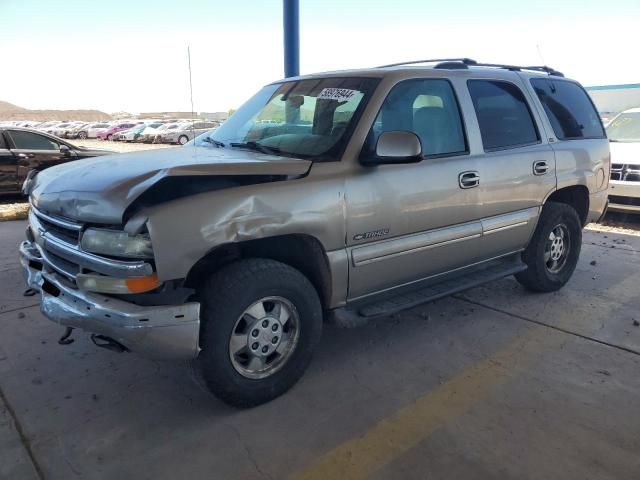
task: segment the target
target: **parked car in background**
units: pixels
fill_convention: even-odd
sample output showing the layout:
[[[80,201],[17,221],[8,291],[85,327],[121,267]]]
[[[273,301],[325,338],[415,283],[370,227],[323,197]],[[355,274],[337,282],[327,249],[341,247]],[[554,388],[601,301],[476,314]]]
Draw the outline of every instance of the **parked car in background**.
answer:
[[[623,112],[618,115],[607,125],[606,130],[610,142],[611,156],[611,176],[609,198],[609,209],[613,211],[632,213],[640,213],[640,108],[635,108]]]
[[[59,124],[55,127],[51,133],[54,135],[58,137],[63,138],[66,133],[66,131],[73,128],[79,124],[76,122],[64,122],[66,123]]]
[[[88,139],[96,138],[97,134],[100,130],[109,128],[110,124],[106,122],[100,122],[96,123],[88,123],[77,129],[73,133],[71,138],[85,139],[90,138]]]
[[[145,133],[141,138],[140,141],[147,143],[160,143],[160,139],[163,134],[167,132],[175,129],[179,127],[181,123],[179,122],[174,122],[168,123],[162,125],[156,129],[152,130],[149,134]]]
[[[52,166],[83,158],[93,157],[115,153],[107,150],[88,149],[71,144],[53,136],[33,129],[27,129],[19,127],[2,127],[0,131],[0,193],[7,194],[19,193],[22,185],[26,178],[29,171],[34,170],[39,171]]]
[[[208,131],[218,126],[218,124],[214,122],[202,121],[197,121],[193,122],[185,122],[179,125],[178,128],[165,132],[160,135],[159,143],[167,143],[184,145],[185,144],[200,134]]]
[[[97,138],[103,140],[112,140],[115,134],[122,131],[133,127],[139,123],[137,122],[130,121],[126,122],[120,122],[112,125],[108,128],[101,130],[97,133]]]
[[[60,135],[58,135],[62,138],[66,138],[68,139],[77,137],[77,132],[81,129],[85,127],[86,127],[87,123],[79,123],[77,124],[72,124],[64,130],[64,132]]]
[[[156,122],[154,123],[146,124],[145,127],[136,140],[139,142],[146,143],[150,143],[153,141],[158,130],[171,123],[169,122]]]
[[[123,131],[118,134],[118,141],[132,142],[139,141],[140,138],[144,131],[150,128],[156,128],[162,125],[161,123],[153,123],[149,124],[141,124],[131,128]]]

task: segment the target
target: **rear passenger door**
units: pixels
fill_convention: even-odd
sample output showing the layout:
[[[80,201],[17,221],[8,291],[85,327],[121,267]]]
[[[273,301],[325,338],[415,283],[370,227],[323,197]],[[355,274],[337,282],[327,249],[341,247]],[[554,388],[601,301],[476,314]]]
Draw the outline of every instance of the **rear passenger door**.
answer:
[[[556,157],[558,189],[578,184],[586,187],[591,195],[606,190],[608,185],[610,154],[608,141],[598,113],[588,94],[577,82],[557,77],[534,78],[529,81],[543,108],[551,128],[548,128],[549,135]],[[593,202],[593,198],[590,202],[593,209],[590,214],[591,218],[596,218],[604,200]]]
[[[478,193],[480,197],[483,235],[481,240],[482,250],[487,258],[503,255],[524,248],[528,242],[536,225],[540,207],[545,199],[556,187],[555,163],[554,153],[544,136],[537,113],[531,106],[531,100],[519,80],[513,82],[494,78],[468,79],[467,86],[479,128],[482,151],[478,161],[479,183]]]

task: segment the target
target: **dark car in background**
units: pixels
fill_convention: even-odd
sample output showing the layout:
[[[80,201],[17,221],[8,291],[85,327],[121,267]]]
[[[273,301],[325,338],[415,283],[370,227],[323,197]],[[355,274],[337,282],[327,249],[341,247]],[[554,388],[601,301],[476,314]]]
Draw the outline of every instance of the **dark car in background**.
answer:
[[[0,127],[0,194],[15,194],[20,192],[22,184],[30,170],[35,170],[39,171],[55,165],[83,158],[93,157],[115,153],[108,150],[89,149],[73,145],[56,137],[35,130],[16,127]]]

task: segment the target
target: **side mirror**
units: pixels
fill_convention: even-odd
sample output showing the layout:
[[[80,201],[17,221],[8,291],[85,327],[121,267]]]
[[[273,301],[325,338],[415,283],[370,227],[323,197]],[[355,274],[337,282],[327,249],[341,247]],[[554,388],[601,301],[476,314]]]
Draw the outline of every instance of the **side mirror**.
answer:
[[[64,145],[60,145],[60,153],[61,153],[65,156],[70,156],[71,154],[71,150],[68,146],[63,144]]]
[[[380,164],[399,164],[416,163],[422,161],[422,147],[420,139],[414,132],[408,131],[388,131],[382,133],[377,140],[375,152],[375,157],[371,158],[365,159],[364,163],[373,165]]]

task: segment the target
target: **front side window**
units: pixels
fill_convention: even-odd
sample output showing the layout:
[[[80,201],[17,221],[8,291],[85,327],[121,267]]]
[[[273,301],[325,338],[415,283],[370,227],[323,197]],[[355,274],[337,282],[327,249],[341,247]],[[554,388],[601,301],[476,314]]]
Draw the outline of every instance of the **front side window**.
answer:
[[[467,83],[477,116],[483,144],[485,151],[517,147],[536,143],[540,140],[536,126],[530,110],[523,93],[517,86],[509,82],[489,80],[469,80]]]
[[[614,119],[606,128],[607,135],[610,141],[615,142],[640,142],[640,112],[630,112],[626,113],[623,113],[616,117]]]
[[[285,82],[266,86],[240,108],[223,124],[209,135],[198,137],[194,143],[200,146],[248,149],[285,156],[321,160],[335,160],[339,157],[362,110],[378,82],[376,78],[317,78]]]
[[[439,79],[413,79],[401,82],[393,88],[385,100],[375,121],[368,139],[368,151],[372,152],[381,133],[389,131],[412,131],[420,138],[423,155],[427,156],[450,155],[465,153],[467,149],[461,116],[458,104],[451,85],[447,80]]]
[[[599,115],[585,90],[577,84],[569,81],[546,79],[532,79],[531,83],[542,104],[557,138],[563,140],[590,138],[604,138],[604,130]]]
[[[59,150],[60,147],[58,143],[42,135],[27,131],[11,130],[9,134],[16,149],[37,150]]]

